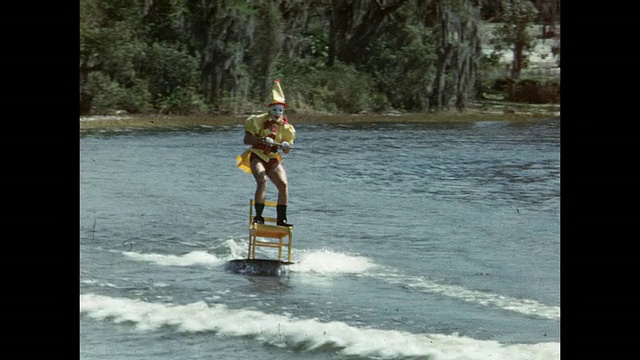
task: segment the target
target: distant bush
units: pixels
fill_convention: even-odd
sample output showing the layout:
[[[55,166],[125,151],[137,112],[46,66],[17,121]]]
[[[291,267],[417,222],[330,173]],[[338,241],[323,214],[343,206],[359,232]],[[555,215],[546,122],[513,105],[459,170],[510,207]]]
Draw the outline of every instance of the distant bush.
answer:
[[[154,43],[153,45],[146,48],[136,62],[139,73],[148,81],[148,90],[151,95],[151,103],[156,111],[169,114],[188,114],[192,112],[202,112],[206,111],[203,98],[198,94],[199,78],[199,65],[197,59],[174,45]]]
[[[192,90],[184,89],[178,86],[167,96],[160,98],[157,102],[156,106],[159,112],[163,114],[177,115],[180,114],[184,115],[193,114],[203,114],[208,112],[208,108],[200,96]]]
[[[318,63],[311,71],[310,64],[299,64],[299,67],[289,74],[290,78],[295,78],[295,91],[299,93],[297,98],[302,99],[306,104],[314,109],[329,112],[356,113],[369,110],[372,81],[370,77],[350,66],[342,64],[337,64],[330,68]]]
[[[491,87],[492,90],[503,92],[507,92],[509,91],[512,80],[508,78],[497,78],[499,79],[495,79]]]
[[[555,104],[560,103],[560,82],[559,78],[524,78],[514,82],[511,78],[505,77],[495,78],[494,80],[481,88],[481,96],[487,97],[491,96],[495,96],[509,101],[536,104]]]
[[[553,79],[544,80],[538,79],[520,79],[515,84],[513,93],[509,100],[519,102],[540,104],[549,103],[560,103],[560,80],[555,78]]]
[[[126,110],[130,113],[143,113],[150,110],[150,102],[151,96],[147,89],[147,85],[145,81],[138,80],[133,82],[132,86],[128,88],[99,72],[95,72],[91,77],[88,85],[88,89],[93,95],[92,107],[95,113],[104,113],[117,110]]]

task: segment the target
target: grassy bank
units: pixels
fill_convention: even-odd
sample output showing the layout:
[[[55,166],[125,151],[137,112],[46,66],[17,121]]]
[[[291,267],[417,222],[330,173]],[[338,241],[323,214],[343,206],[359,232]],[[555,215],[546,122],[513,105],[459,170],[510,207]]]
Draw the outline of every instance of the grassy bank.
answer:
[[[292,124],[314,124],[376,122],[402,123],[455,122],[490,121],[526,121],[549,118],[560,118],[560,105],[534,105],[496,102],[483,104],[475,109],[459,112],[455,111],[432,113],[404,114],[397,113],[379,114],[335,115],[298,113],[291,111],[286,113]],[[232,116],[121,116],[89,117],[80,119],[80,130],[111,128],[162,128],[210,126],[233,125],[243,124],[248,114]]]

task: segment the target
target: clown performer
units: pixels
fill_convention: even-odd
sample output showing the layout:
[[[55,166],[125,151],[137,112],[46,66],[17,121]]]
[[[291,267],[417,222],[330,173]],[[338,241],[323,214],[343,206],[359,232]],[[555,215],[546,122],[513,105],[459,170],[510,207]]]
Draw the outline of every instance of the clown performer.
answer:
[[[277,226],[293,226],[287,222],[288,188],[287,174],[281,163],[282,157],[278,152],[279,147],[285,155],[290,152],[295,138],[295,129],[283,114],[285,108],[287,107],[279,79],[276,79],[273,84],[272,95],[272,102],[268,105],[268,112],[262,114],[249,116],[246,120],[245,127],[244,144],[252,146],[242,154],[236,157],[238,167],[248,173],[253,174],[257,185],[254,201],[256,214],[253,221],[259,224],[264,224],[264,219],[262,215],[265,204],[267,177],[274,183],[278,191],[277,208]]]

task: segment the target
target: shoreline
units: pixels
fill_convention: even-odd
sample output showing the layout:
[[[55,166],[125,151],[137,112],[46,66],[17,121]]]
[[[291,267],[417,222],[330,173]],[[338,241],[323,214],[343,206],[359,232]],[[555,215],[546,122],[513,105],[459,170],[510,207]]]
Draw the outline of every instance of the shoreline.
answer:
[[[418,123],[496,121],[531,121],[545,119],[560,119],[560,105],[545,108],[520,110],[512,109],[481,109],[467,110],[463,112],[451,111],[432,113],[420,113],[404,114],[396,113],[374,114],[334,115],[318,114],[308,114],[292,112],[288,116],[292,124],[312,124],[365,123],[379,122],[384,123]],[[242,125],[250,113],[241,115],[185,116],[157,115],[92,116],[80,117],[80,130],[115,128],[163,128]]]

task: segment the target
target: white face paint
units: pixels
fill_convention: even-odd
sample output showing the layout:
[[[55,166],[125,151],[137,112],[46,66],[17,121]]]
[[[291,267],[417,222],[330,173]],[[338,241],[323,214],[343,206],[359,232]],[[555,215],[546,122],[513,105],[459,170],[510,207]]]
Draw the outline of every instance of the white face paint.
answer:
[[[280,118],[283,114],[284,110],[284,106],[282,105],[276,104],[278,105],[273,105],[269,107],[269,112],[271,116],[274,120],[279,121]]]

